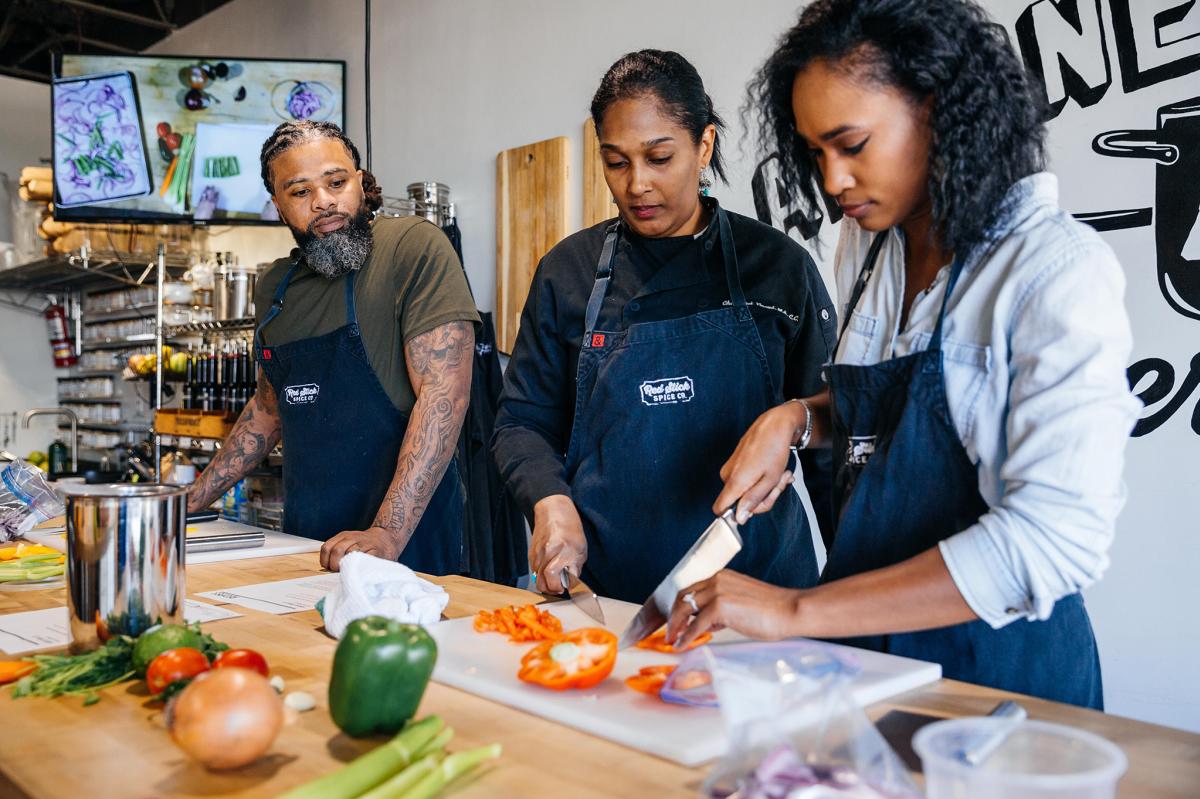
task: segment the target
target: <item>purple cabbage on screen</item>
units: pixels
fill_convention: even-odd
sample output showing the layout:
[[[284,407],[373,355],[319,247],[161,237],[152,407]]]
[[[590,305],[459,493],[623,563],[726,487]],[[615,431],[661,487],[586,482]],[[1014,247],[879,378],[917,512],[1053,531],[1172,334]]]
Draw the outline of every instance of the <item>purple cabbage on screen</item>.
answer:
[[[63,204],[78,204],[134,195],[146,190],[148,179],[146,175],[140,124],[132,104],[122,92],[123,86],[119,83],[103,79],[65,84],[57,88],[55,95],[55,132],[57,182]]]

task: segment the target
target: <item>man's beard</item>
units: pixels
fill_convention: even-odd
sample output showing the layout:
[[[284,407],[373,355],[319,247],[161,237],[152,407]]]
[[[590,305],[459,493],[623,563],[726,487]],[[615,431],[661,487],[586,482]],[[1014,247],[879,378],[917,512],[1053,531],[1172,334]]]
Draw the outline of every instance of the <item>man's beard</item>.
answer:
[[[348,273],[361,267],[370,254],[372,243],[370,224],[372,216],[364,204],[354,216],[334,212],[323,214],[312,221],[306,231],[288,225],[308,267],[327,278],[332,279]],[[347,219],[345,226],[319,238],[314,232],[315,226],[339,215]]]

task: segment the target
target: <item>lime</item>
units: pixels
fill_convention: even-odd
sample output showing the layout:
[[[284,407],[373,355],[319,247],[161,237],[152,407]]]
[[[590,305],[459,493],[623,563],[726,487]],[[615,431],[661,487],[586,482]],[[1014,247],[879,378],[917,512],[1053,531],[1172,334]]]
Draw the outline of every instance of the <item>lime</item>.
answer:
[[[139,676],[144,675],[150,663],[160,654],[168,650],[181,647],[202,648],[203,641],[199,633],[183,625],[164,625],[147,631],[137,638],[132,655],[133,666]]]

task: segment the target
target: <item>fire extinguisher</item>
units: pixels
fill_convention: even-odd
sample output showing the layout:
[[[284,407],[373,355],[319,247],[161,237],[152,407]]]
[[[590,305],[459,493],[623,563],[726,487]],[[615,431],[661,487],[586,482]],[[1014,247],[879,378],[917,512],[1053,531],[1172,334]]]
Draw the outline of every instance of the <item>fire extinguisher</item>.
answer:
[[[51,347],[56,368],[64,368],[75,365],[77,361],[68,323],[67,310],[52,297],[51,303],[45,310],[43,314],[46,321]]]

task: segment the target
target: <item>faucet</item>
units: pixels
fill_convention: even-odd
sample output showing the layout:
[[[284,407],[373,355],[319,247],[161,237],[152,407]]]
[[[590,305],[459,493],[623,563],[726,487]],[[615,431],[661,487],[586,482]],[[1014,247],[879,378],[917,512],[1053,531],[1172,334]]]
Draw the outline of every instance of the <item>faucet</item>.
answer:
[[[71,433],[71,444],[70,448],[72,473],[78,471],[77,453],[78,417],[73,410],[65,408],[36,408],[28,411],[24,414],[22,427],[27,429],[32,418],[43,415],[62,416],[69,418]]]

